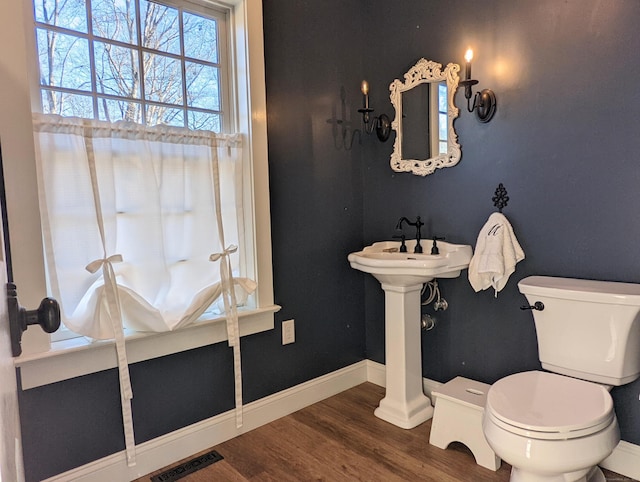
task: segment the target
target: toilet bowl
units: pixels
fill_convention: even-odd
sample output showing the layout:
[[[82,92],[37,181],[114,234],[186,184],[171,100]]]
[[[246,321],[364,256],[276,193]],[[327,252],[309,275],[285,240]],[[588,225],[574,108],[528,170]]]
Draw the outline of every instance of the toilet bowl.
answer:
[[[531,371],[511,375],[496,382],[489,390],[483,420],[483,430],[488,443],[498,456],[512,465],[511,482],[604,482],[605,478],[597,465],[611,453],[620,440],[619,430],[611,397],[606,389],[600,385],[562,375],[539,371]]]

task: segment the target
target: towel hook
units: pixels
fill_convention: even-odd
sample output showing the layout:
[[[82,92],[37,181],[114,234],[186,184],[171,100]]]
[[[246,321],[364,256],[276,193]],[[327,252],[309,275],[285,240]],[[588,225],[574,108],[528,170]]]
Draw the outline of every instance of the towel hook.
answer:
[[[509,199],[507,195],[507,191],[504,187],[502,183],[499,184],[495,191],[495,195],[492,199],[495,207],[497,207],[499,212],[502,213],[502,208],[507,206]]]

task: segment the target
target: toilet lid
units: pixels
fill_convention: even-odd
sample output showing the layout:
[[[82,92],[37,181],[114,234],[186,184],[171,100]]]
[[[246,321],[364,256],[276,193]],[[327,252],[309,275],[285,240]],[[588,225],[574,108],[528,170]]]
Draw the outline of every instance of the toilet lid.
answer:
[[[611,396],[604,388],[596,384],[556,374],[538,371],[531,371],[508,376],[494,383],[488,392],[486,409],[492,421],[512,432],[536,438],[554,439],[559,438],[572,438],[588,435],[607,427],[615,417]]]

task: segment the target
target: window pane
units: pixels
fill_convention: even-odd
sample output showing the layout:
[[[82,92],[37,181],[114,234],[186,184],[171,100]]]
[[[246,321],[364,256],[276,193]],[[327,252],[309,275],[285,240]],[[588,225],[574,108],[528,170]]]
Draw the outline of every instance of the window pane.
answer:
[[[185,56],[218,64],[217,21],[188,13],[183,13]]]
[[[184,127],[184,113],[182,109],[170,108],[164,106],[148,105],[146,112],[147,120],[146,124],[151,126],[160,124],[179,127]]]
[[[447,114],[440,113],[439,116],[439,138],[442,139],[447,139]]]
[[[215,132],[221,132],[221,115],[214,113],[208,113],[193,111],[188,111],[188,128],[194,130],[207,130]]]
[[[94,49],[96,82],[96,86],[98,93],[131,98],[140,98],[139,67],[138,52],[132,49],[101,42],[94,42]]]
[[[120,101],[102,98],[98,98],[98,107],[99,119],[111,122],[121,121],[121,120],[139,123],[142,123],[142,109],[140,104],[132,101]]]
[[[91,87],[90,64],[87,40],[69,35],[43,29],[37,29],[37,37],[41,84],[49,86],[53,86],[90,91]]]
[[[43,113],[49,114],[56,114],[68,117],[94,118],[92,100],[91,96],[65,93],[48,90],[42,90],[42,99]]]
[[[446,83],[441,83],[440,85],[439,83],[438,96],[439,106],[438,108],[440,112],[447,112],[447,88]]]
[[[68,0],[62,2],[58,0],[34,0],[34,9],[36,21],[85,33],[87,32],[87,26],[85,0]],[[2,0],[5,1],[16,1],[14,0]]]
[[[175,54],[180,54],[180,35],[177,9],[157,4],[157,3],[141,0],[140,5],[142,43],[143,47],[154,49]]]
[[[191,62],[185,62],[186,70],[187,96],[187,105],[191,107],[196,107],[213,110],[220,110],[219,68],[217,68]]]
[[[91,4],[92,10],[92,26],[94,35],[134,45],[137,45],[137,36],[135,6],[135,2],[128,0],[92,0]]]
[[[182,84],[181,65],[180,61],[172,58],[160,55],[144,53],[145,97],[148,100],[172,104],[182,104],[183,100],[182,91]]]

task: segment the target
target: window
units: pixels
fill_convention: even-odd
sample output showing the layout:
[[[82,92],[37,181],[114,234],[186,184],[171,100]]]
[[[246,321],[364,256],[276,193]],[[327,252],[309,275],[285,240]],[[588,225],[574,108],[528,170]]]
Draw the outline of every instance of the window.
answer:
[[[198,319],[226,282],[211,264],[209,253],[223,253],[228,246],[241,246],[226,255],[234,278],[242,277],[241,253],[250,246],[237,228],[243,214],[241,172],[241,138],[206,134],[203,130],[221,132],[224,111],[232,118],[224,93],[229,91],[223,59],[227,59],[226,10],[201,8],[202,14],[158,0],[33,0],[42,113],[34,119],[40,192],[49,292],[59,301],[64,325],[76,333],[99,339],[113,338],[123,325],[135,331],[163,331],[177,329]],[[84,269],[98,259],[106,260],[102,269]],[[248,278],[235,287],[245,299]],[[199,130],[197,134],[166,126]],[[94,119],[98,122],[72,120],[76,117]],[[146,124],[149,128],[135,127],[130,124]]]
[[[448,150],[448,117],[447,82],[441,82],[437,84],[437,89],[434,89],[437,95],[437,101],[433,104],[437,106],[436,114],[434,117],[434,124],[432,131],[434,134],[434,142],[438,147],[431,152],[438,152],[438,155],[447,154]]]
[[[258,281],[258,289],[253,297],[253,310],[241,314],[241,335],[273,328],[273,312],[279,308],[273,304],[269,212],[264,73],[262,38],[261,0],[234,0],[227,2],[228,14],[221,16],[220,6],[206,1],[189,0],[166,2],[164,7],[175,13],[181,34],[179,53],[176,47],[150,48],[139,40],[140,23],[136,23],[137,44],[130,43],[119,29],[113,40],[106,40],[81,12],[61,25],[34,10],[32,0],[17,0],[12,2],[0,2],[0,64],[4,86],[0,93],[0,100],[5,107],[0,116],[0,132],[7,192],[8,214],[14,276],[21,304],[31,309],[46,295],[41,226],[38,202],[31,110],[48,109],[43,101],[77,99],[66,107],[100,120],[127,120],[138,117],[143,120],[156,119],[165,124],[176,125],[180,115],[184,126],[199,127],[206,125],[221,132],[237,131],[242,135],[245,147],[242,154],[244,215],[241,222],[248,244],[243,253],[247,276]],[[46,81],[38,77],[38,59],[29,53],[38,51],[41,39],[54,34],[74,47],[83,46],[81,57],[95,63],[95,56],[126,52],[141,61],[154,55],[164,67],[174,66],[174,70],[181,70],[181,94],[177,88],[173,97],[162,98],[158,93],[149,93],[143,71],[138,72],[140,93],[119,90],[118,83],[107,75],[109,64],[104,64],[102,76],[80,73],[74,78],[64,69]],[[89,346],[81,340],[74,341],[75,349],[69,352],[64,343],[51,345],[50,338],[36,327],[30,327],[23,337],[23,355],[16,363],[22,369],[23,387],[36,386],[115,366],[112,354],[100,355],[100,346]],[[212,343],[226,338],[222,324],[214,320],[159,338],[136,336],[127,341],[128,358],[133,362]],[[221,34],[220,18],[224,19],[230,41],[227,73],[222,53],[218,59],[204,58],[187,46],[185,23],[196,21],[210,25],[214,21],[219,38]],[[218,81],[219,99],[197,97],[187,86]],[[188,76],[189,63],[199,65],[205,77]],[[135,3],[137,19],[149,3],[141,0]],[[128,76],[130,82],[136,78],[131,62]],[[87,8],[97,8],[104,3],[93,1]],[[205,14],[203,8],[212,6],[214,14]],[[229,101],[229,92],[235,92],[234,102]],[[38,34],[33,36],[34,15]],[[223,91],[226,78],[229,91]],[[237,107],[232,116],[230,106]],[[86,28],[78,26],[84,20]]]
[[[112,121],[123,120],[150,125],[162,124],[215,131],[230,131],[228,66],[227,11],[213,8],[188,8],[143,0],[34,0],[42,112]]]

